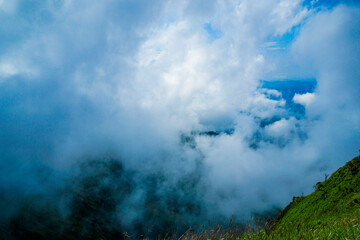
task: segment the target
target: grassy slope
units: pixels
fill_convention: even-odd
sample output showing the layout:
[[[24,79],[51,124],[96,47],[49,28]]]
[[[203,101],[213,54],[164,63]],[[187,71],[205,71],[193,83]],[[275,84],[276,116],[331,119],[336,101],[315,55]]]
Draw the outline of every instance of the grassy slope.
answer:
[[[323,182],[319,183],[316,191],[305,197],[297,197],[294,202],[287,206],[280,214],[277,221],[273,226],[271,230],[270,235],[274,237],[289,238],[306,238],[310,239],[314,238],[325,239],[360,239],[360,156],[358,156],[332,174],[330,178]]]
[[[181,240],[196,239],[232,239],[236,240],[255,239],[360,239],[360,156],[358,156],[332,174],[330,178],[323,182],[317,184],[317,189],[312,193],[307,196],[301,197],[296,197],[294,202],[288,205],[279,215],[276,222],[272,225],[270,229],[265,226],[262,230],[253,232],[249,229],[243,229],[235,227],[220,226],[197,233],[187,233],[180,238]]]
[[[232,239],[236,240],[251,239],[360,239],[360,155],[339,169],[327,180],[318,184],[317,190],[305,197],[298,197],[280,213],[276,223],[270,227],[254,224],[260,227],[254,230],[251,223],[247,226],[235,225],[231,221],[228,226],[219,226],[198,232],[188,231],[177,240],[198,239]],[[0,234],[0,239],[124,239],[121,229],[116,228],[112,223],[107,212],[114,212],[113,197],[110,193],[118,191],[118,186],[129,184],[127,176],[122,174],[122,167],[112,163],[108,165],[102,166],[95,162],[96,169],[104,169],[99,173],[107,175],[111,182],[119,182],[114,186],[98,186],[98,175],[86,177],[79,182],[81,191],[73,204],[77,212],[64,222],[55,209],[53,214],[51,208],[44,211],[30,211],[34,208],[24,208],[20,215],[11,222],[10,227],[2,229],[0,224],[0,231],[8,229],[14,233],[12,238],[5,233]],[[112,227],[116,230],[106,228],[98,229],[98,226]],[[110,195],[104,200],[104,192],[108,192]],[[162,239],[175,239],[171,236]]]

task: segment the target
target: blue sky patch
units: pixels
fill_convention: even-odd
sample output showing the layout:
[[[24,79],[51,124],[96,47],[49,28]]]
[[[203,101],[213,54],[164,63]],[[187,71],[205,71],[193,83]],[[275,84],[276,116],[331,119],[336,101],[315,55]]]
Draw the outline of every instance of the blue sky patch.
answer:
[[[271,51],[277,50],[278,51],[286,51],[291,45],[294,40],[298,35],[300,30],[301,25],[300,24],[298,25],[293,27],[290,31],[285,33],[285,34],[273,36],[269,38],[267,42],[265,43],[263,47]]]
[[[303,5],[309,8],[313,8],[324,7],[331,9],[340,4],[344,4],[349,5],[359,4],[359,1],[357,0],[345,0],[347,1],[341,0],[305,0],[303,3]]]
[[[222,37],[223,33],[219,30],[214,28],[213,27],[211,23],[208,23],[204,24],[203,28],[209,35],[209,39],[211,42]]]

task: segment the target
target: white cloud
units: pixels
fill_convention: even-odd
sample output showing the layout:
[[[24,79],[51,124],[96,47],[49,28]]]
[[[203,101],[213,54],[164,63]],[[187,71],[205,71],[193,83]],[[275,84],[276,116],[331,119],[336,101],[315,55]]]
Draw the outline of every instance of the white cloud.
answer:
[[[321,119],[314,123],[309,132],[309,138],[308,143],[314,145],[322,159],[327,159],[331,169],[335,169],[340,166],[356,154],[355,151],[360,144],[360,126],[359,105],[360,97],[358,93],[360,92],[360,72],[358,67],[360,63],[360,47],[359,40],[360,12],[359,8],[341,5],[331,10],[321,12],[312,17],[304,27],[293,45],[292,52],[298,63],[305,69],[309,68],[316,69],[317,79],[316,101],[311,104],[307,110],[307,114],[310,118]]]
[[[0,76],[1,74],[4,78],[5,77],[11,76],[17,74],[18,72],[17,68],[13,65],[8,63],[2,63],[0,66]]]
[[[0,96],[13,97],[1,110],[5,117],[0,119],[1,126],[5,126],[1,151],[9,155],[7,149],[13,149],[21,166],[23,159],[33,158],[65,171],[77,157],[115,152],[123,158],[126,166],[149,173],[163,170],[170,179],[180,178],[182,173],[194,170],[199,161],[207,171],[202,178],[208,185],[207,202],[221,207],[215,209],[227,213],[249,214],[254,210],[262,210],[275,205],[284,206],[293,195],[308,191],[321,173],[316,164],[334,169],[350,158],[359,141],[359,45],[358,40],[359,10],[341,5],[330,12],[311,12],[302,6],[302,1],[281,0],[241,1],[235,0],[206,2],[206,11],[202,11],[201,2],[189,1],[110,1],[65,1],[58,5],[43,4],[50,16],[48,20],[24,27],[28,31],[7,48],[0,66],[1,77],[17,76],[11,85],[0,85]],[[286,103],[277,90],[257,90],[259,80],[273,63],[263,49],[277,45],[268,39],[285,33],[301,23],[291,54],[279,55],[283,63],[294,62],[289,58],[293,56],[304,71],[317,74],[318,84],[315,101],[310,104],[314,94],[295,95],[294,101],[306,105],[306,117],[299,119],[286,116]],[[220,130],[233,127],[234,135],[221,134],[217,137],[193,136],[198,146],[195,150],[180,144],[180,135],[203,131]],[[222,33],[222,37],[210,43],[203,25],[209,22]],[[29,69],[35,71],[36,82],[27,82]],[[30,12],[30,20],[41,19],[43,13]],[[28,125],[25,132],[18,128],[19,121]],[[251,141],[256,141],[258,149],[251,147]],[[280,99],[276,100],[267,98],[264,93]],[[21,169],[14,176],[24,176]],[[18,25],[26,23],[20,19]]]
[[[301,6],[302,0],[281,0],[283,1],[279,1],[278,5],[272,12],[272,17],[271,21],[273,22],[276,27],[275,29],[275,33],[281,35],[285,33],[291,29],[292,27],[297,25],[303,21],[303,19],[309,15],[309,11]]]
[[[272,124],[265,127],[265,131],[269,136],[278,137],[289,137],[289,136],[291,133],[292,130],[294,132],[296,119],[293,117],[289,118],[291,119],[282,119]]]
[[[307,107],[312,103],[315,101],[316,97],[314,93],[312,93],[298,94],[296,93],[293,98],[293,100],[294,102],[305,106],[306,107]]]
[[[0,77],[5,78],[13,77],[14,76],[18,75],[22,75],[30,79],[33,79],[36,75],[37,77],[37,69],[31,66],[30,66],[23,61],[19,60],[9,59],[4,58],[6,59],[0,62]]]
[[[9,13],[13,13],[16,10],[17,0],[0,0],[0,11],[2,11],[9,14]]]

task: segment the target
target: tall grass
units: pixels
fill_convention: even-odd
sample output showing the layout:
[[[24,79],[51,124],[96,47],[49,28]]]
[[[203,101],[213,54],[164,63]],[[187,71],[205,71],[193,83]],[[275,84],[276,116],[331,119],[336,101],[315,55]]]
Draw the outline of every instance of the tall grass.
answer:
[[[169,234],[163,237],[159,236],[158,239],[165,240],[244,240],[248,240],[252,239],[257,240],[268,240],[287,239],[291,240],[310,239],[347,239],[356,240],[360,239],[360,221],[359,217],[349,216],[332,222],[332,224],[323,225],[320,223],[316,226],[301,226],[300,224],[293,226],[289,225],[275,232],[271,229],[272,222],[260,218],[256,219],[253,218],[244,224],[234,223],[232,218],[228,225],[220,225],[205,227],[203,224],[200,230],[195,231],[190,228],[180,236],[176,236],[176,234]]]
[[[253,218],[244,223],[237,223],[234,221],[234,217],[232,217],[227,225],[218,225],[212,226],[210,223],[206,225],[204,224],[197,230],[190,228],[185,232],[181,234],[173,233],[169,233],[164,236],[158,236],[158,240],[194,240],[223,239],[235,239],[233,240],[242,239],[266,239],[270,231],[271,222],[264,218]],[[132,236],[125,232],[124,235],[127,239],[133,239],[137,237]],[[147,240],[149,238],[142,238]],[[262,236],[262,238],[258,238]]]

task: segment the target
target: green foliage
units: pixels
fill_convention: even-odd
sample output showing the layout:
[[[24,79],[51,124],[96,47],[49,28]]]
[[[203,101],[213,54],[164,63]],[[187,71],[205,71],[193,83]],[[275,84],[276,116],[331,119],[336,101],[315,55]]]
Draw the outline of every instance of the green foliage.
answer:
[[[304,197],[297,197],[295,201],[286,207],[279,216],[277,222],[272,226],[271,233],[272,236],[288,237],[293,236],[308,238],[316,238],[316,236],[323,236],[319,239],[337,239],[337,236],[344,238],[356,239],[360,237],[360,170],[360,157],[356,157],[334,173],[325,181],[315,185],[315,191],[309,195]]]
[[[360,156],[355,158],[339,169],[323,182],[318,182],[314,187],[315,191],[307,196],[303,196],[295,197],[292,203],[287,206],[279,215],[276,221],[271,227],[267,224],[253,228],[254,224],[250,223],[244,228],[239,227],[233,228],[224,228],[219,226],[214,228],[195,233],[188,233],[183,235],[181,239],[232,239],[237,240],[260,239],[270,239],[268,240],[283,239],[360,239]]]
[[[295,197],[292,202],[281,212],[274,223],[260,219],[252,220],[245,224],[235,224],[232,218],[228,225],[208,227],[201,226],[196,232],[190,229],[179,237],[176,233],[185,231],[172,229],[173,222],[187,212],[191,212],[200,215],[202,210],[196,205],[191,204],[187,197],[193,197],[196,189],[185,180],[178,183],[177,188],[183,190],[165,195],[173,198],[162,197],[156,191],[162,183],[162,178],[155,177],[147,179],[148,189],[145,200],[145,210],[144,217],[150,221],[161,220],[159,226],[169,230],[169,234],[160,236],[156,239],[173,239],[184,240],[231,239],[235,240],[268,239],[360,239],[360,156],[355,158],[339,169],[323,182],[319,182],[314,186],[315,191],[307,196]],[[115,219],[115,214],[119,203],[123,202],[127,195],[131,193],[134,184],[131,172],[126,172],[118,161],[110,159],[98,161],[96,160],[87,162],[80,166],[80,175],[74,179],[68,191],[63,194],[71,196],[68,203],[70,211],[64,216],[58,211],[58,207],[39,202],[30,201],[25,203],[19,211],[6,226],[0,226],[0,239],[138,239],[133,235],[129,235]],[[170,220],[164,216],[173,216]],[[188,175],[192,178],[197,176]],[[171,208],[165,206],[176,206]]]

